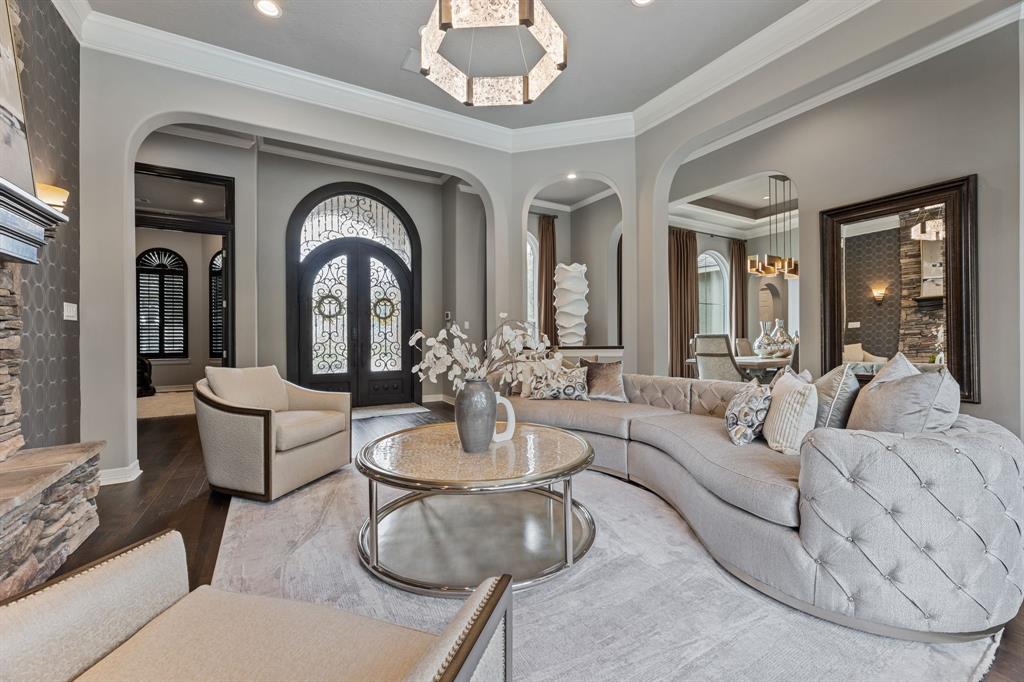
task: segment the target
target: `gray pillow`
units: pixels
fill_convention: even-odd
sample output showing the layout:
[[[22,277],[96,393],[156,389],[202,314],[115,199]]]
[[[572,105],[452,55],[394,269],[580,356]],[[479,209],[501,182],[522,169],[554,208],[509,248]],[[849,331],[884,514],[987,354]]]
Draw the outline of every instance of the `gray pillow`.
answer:
[[[816,422],[816,428],[826,427],[831,428],[846,428],[853,406],[860,389],[860,385],[850,365],[846,363],[835,368],[814,382],[818,395],[818,408]]]
[[[761,435],[771,402],[771,388],[767,386],[760,386],[755,379],[737,393],[728,404],[725,414],[725,421],[727,432],[734,445],[740,446],[749,444],[756,438]]]
[[[860,390],[855,402],[847,425],[848,429],[898,433],[911,433],[945,431],[951,427],[959,415],[960,389],[958,384],[945,368],[935,372],[921,372],[908,361],[902,353],[898,353],[880,370],[869,384]]]
[[[624,391],[624,387],[622,375],[622,361],[604,363],[580,359],[580,366],[587,368],[587,387],[589,398],[593,400],[601,400],[624,403],[628,401]]]

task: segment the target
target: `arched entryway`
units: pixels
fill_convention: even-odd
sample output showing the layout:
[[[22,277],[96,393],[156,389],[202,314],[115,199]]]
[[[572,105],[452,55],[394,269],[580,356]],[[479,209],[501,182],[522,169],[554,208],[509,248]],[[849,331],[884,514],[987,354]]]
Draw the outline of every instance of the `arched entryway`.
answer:
[[[346,182],[323,186],[303,199],[292,213],[286,235],[287,320],[288,328],[288,379],[313,389],[351,392],[355,405],[375,405],[419,401],[421,388],[412,375],[415,354],[406,342],[414,329],[419,328],[421,311],[420,244],[417,230],[410,216],[394,198],[369,185]]]

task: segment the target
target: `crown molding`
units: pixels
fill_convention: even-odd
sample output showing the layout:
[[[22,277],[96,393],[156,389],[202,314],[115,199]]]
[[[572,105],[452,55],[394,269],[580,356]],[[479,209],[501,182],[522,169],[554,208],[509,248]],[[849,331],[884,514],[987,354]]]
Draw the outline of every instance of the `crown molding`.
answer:
[[[258,143],[258,151],[279,156],[292,158],[391,177],[439,186],[445,183],[452,176],[446,175],[436,176],[386,167],[334,157],[327,154],[321,154],[288,148],[266,142],[261,139]]]
[[[638,108],[634,112],[637,134],[641,134],[762,68],[878,3],[881,0],[810,0],[800,6]]]
[[[615,190],[609,187],[589,197],[579,201],[569,207],[571,211],[575,211],[610,196],[616,195]]]
[[[165,134],[222,145],[245,150],[252,149],[256,142],[255,136],[230,135],[216,132],[192,128],[180,125],[170,125],[162,128],[157,132]]]
[[[570,213],[573,208],[569,205],[553,202],[538,199],[534,199],[531,203],[531,208],[539,208],[549,210],[553,210],[565,213]]]
[[[52,0],[53,4],[62,18],[77,40],[81,44],[83,41],[83,26],[87,17],[92,11],[91,7],[87,0]]]
[[[833,88],[720,138],[696,151],[687,157],[688,161],[704,156],[757,133],[912,67],[1012,23],[1024,20],[1024,4],[1014,4],[899,59],[893,61]]]

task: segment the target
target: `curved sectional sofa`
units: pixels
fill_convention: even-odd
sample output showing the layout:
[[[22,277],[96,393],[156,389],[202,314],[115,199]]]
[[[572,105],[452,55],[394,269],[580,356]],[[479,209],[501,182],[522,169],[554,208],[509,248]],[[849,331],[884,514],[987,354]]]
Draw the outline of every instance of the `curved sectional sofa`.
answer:
[[[940,433],[900,434],[817,428],[804,439],[799,458],[780,454],[760,440],[744,447],[733,446],[724,429],[725,406],[744,384],[624,374],[627,403],[599,401],[549,401],[510,397],[519,420],[567,428],[589,440],[595,451],[594,469],[633,481],[662,497],[684,517],[717,562],[747,584],[790,606],[836,623],[882,635],[920,641],[958,641],[984,637],[998,630],[1018,613],[1024,590],[1024,445],[1011,432],[992,422],[961,415],[950,430]]]

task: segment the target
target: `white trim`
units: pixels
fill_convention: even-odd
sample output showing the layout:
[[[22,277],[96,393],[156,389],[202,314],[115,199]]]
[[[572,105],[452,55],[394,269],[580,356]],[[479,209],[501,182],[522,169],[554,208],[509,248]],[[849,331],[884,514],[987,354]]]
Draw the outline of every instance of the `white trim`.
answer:
[[[531,208],[538,208],[563,212],[568,213],[572,212],[572,207],[570,205],[553,202],[538,199],[534,199],[531,203]]]
[[[81,45],[83,38],[83,25],[86,19],[92,10],[87,0],[52,0],[55,7],[77,40]]]
[[[156,393],[188,392],[192,392],[193,388],[192,384],[186,384],[184,385],[175,385],[155,386]]]
[[[218,144],[246,150],[251,149],[256,143],[255,136],[230,135],[213,131],[191,128],[180,125],[171,125],[159,129],[158,132],[175,136]]]
[[[723,137],[699,149],[687,157],[687,162],[708,154],[811,110],[928,60],[1021,19],[1024,6],[1015,4],[945,37],[912,53],[801,102]]]
[[[433,393],[431,394],[423,394],[421,399],[421,403],[436,402],[447,402],[449,399],[446,394],[442,393]],[[453,399],[450,399],[454,403]]]
[[[571,211],[575,211],[586,206],[616,194],[615,190],[609,187],[589,197],[579,201],[569,207]]]
[[[325,154],[292,149],[265,142],[261,137],[258,144],[258,151],[266,153],[340,167],[418,182],[436,185],[443,185],[451,176],[445,175],[437,176],[379,166],[374,164],[342,159]]]
[[[143,473],[136,458],[130,466],[107,469],[101,469],[99,473],[100,485],[102,486],[126,483],[135,480]]]
[[[747,240],[768,235],[770,231],[769,216],[757,220],[745,219],[741,217],[736,217],[737,220],[750,221],[751,228],[738,228],[699,220],[689,216],[681,216],[669,214],[668,219],[671,226],[686,228],[719,236]],[[780,228],[780,234],[793,230],[799,229],[799,210],[794,210],[777,215],[781,217],[790,216],[789,228]]]
[[[797,8],[639,107],[634,112],[637,134],[641,134],[704,100],[798,48],[876,4],[880,0],[809,0]]]

